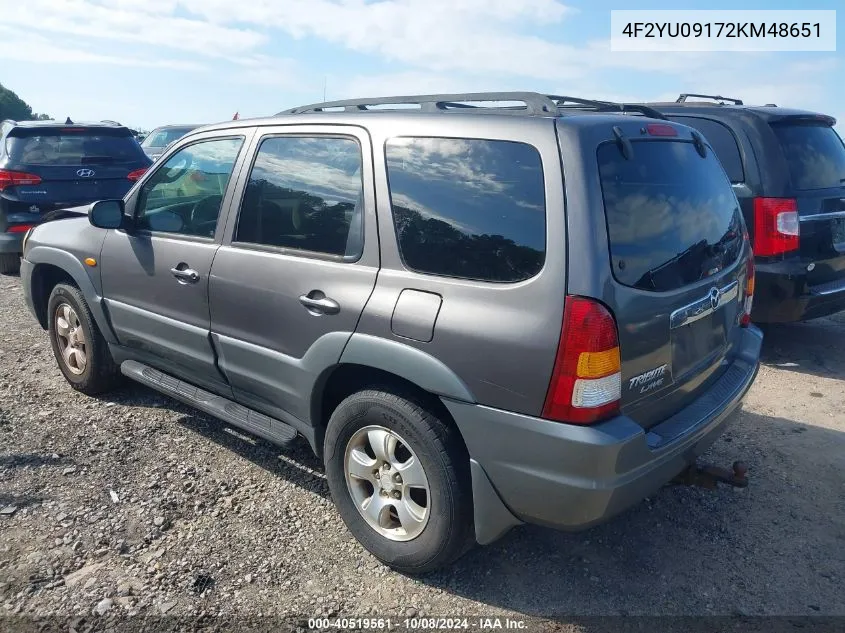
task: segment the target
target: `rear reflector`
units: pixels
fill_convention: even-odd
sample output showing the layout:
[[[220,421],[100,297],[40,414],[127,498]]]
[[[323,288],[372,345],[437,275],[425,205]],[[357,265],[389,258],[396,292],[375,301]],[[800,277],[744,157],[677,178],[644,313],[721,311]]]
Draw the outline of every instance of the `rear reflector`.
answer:
[[[616,324],[612,314],[600,303],[594,300],[575,296],[566,296],[561,335],[554,367],[543,410],[543,418],[577,424],[591,424],[617,413],[621,396],[621,363]]]
[[[134,182],[140,179],[144,174],[147,170],[147,168],[141,168],[131,172],[127,175],[127,179]]]
[[[755,284],[755,266],[753,256],[747,259],[746,270],[745,299],[744,300],[742,312],[740,319],[740,325],[747,328],[751,323],[751,315],[753,303],[753,299]]]
[[[647,133],[652,136],[673,137],[679,136],[678,135],[677,129],[670,125],[666,124],[647,124],[646,129]]]
[[[41,183],[41,179],[38,175],[22,172],[0,169],[0,191],[2,191],[8,187],[12,186],[31,185],[37,185]]]
[[[754,198],[754,239],[753,246],[754,254],[758,256],[775,256],[798,250],[800,243],[800,228],[796,200],[784,198],[758,198]]]
[[[9,226],[6,231],[8,233],[24,233],[30,229],[31,229],[33,225],[26,224],[24,225],[17,225]]]

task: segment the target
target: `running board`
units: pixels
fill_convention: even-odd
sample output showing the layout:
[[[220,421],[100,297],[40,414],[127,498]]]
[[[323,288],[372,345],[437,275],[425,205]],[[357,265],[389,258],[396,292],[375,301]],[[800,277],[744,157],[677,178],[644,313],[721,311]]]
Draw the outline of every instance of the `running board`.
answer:
[[[136,361],[126,360],[120,366],[121,372],[129,378],[222,420],[232,425],[263,438],[275,444],[285,446],[291,443],[297,436],[297,431],[287,424],[241,405],[221,396],[216,395]]]

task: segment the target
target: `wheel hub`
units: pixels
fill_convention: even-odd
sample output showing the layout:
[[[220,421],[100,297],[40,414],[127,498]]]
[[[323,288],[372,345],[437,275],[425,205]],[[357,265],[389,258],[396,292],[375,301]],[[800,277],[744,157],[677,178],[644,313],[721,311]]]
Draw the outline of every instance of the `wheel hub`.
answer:
[[[395,541],[409,541],[421,534],[429,519],[430,494],[428,480],[420,461],[405,439],[392,430],[377,426],[367,426],[356,432],[349,441],[345,453],[345,475],[348,491],[359,512],[368,524],[382,536]]]

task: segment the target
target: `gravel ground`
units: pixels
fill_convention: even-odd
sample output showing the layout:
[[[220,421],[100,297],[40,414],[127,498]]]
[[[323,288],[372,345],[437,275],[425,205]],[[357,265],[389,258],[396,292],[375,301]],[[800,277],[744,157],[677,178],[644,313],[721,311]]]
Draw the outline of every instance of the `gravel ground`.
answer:
[[[746,490],[669,487],[608,524],[577,535],[530,527],[519,528],[494,545],[473,550],[450,569],[420,580],[404,577],[378,564],[347,532],[331,503],[321,467],[303,441],[283,453],[142,387],[130,385],[100,400],[71,391],[56,368],[47,337],[26,310],[18,277],[0,276],[0,614],[51,614],[92,617],[92,613],[197,616],[202,614],[319,616],[384,614],[540,616],[566,623],[568,617],[599,615],[845,615],[845,336],[845,316],[768,330],[764,364],[741,418],[707,455],[718,465],[741,459],[747,462],[752,485]]]

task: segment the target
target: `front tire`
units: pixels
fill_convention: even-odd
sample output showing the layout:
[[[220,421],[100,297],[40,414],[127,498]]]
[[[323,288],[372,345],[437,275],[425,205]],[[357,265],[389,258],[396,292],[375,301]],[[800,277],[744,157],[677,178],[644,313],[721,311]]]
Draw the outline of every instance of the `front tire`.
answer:
[[[394,569],[409,574],[424,574],[449,564],[460,556],[471,542],[473,509],[468,455],[457,430],[416,401],[412,394],[400,394],[385,390],[367,390],[350,395],[334,411],[327,427],[325,445],[326,474],[333,499],[344,522],[358,541],[377,558]]]
[[[18,272],[20,268],[20,256],[15,253],[2,253],[0,256],[0,274],[13,274]]]
[[[96,395],[114,388],[119,380],[119,370],[112,358],[107,345],[92,315],[83,295],[79,289],[67,284],[58,284],[53,288],[48,301],[48,327],[53,351],[60,369],[71,387],[88,395]]]

